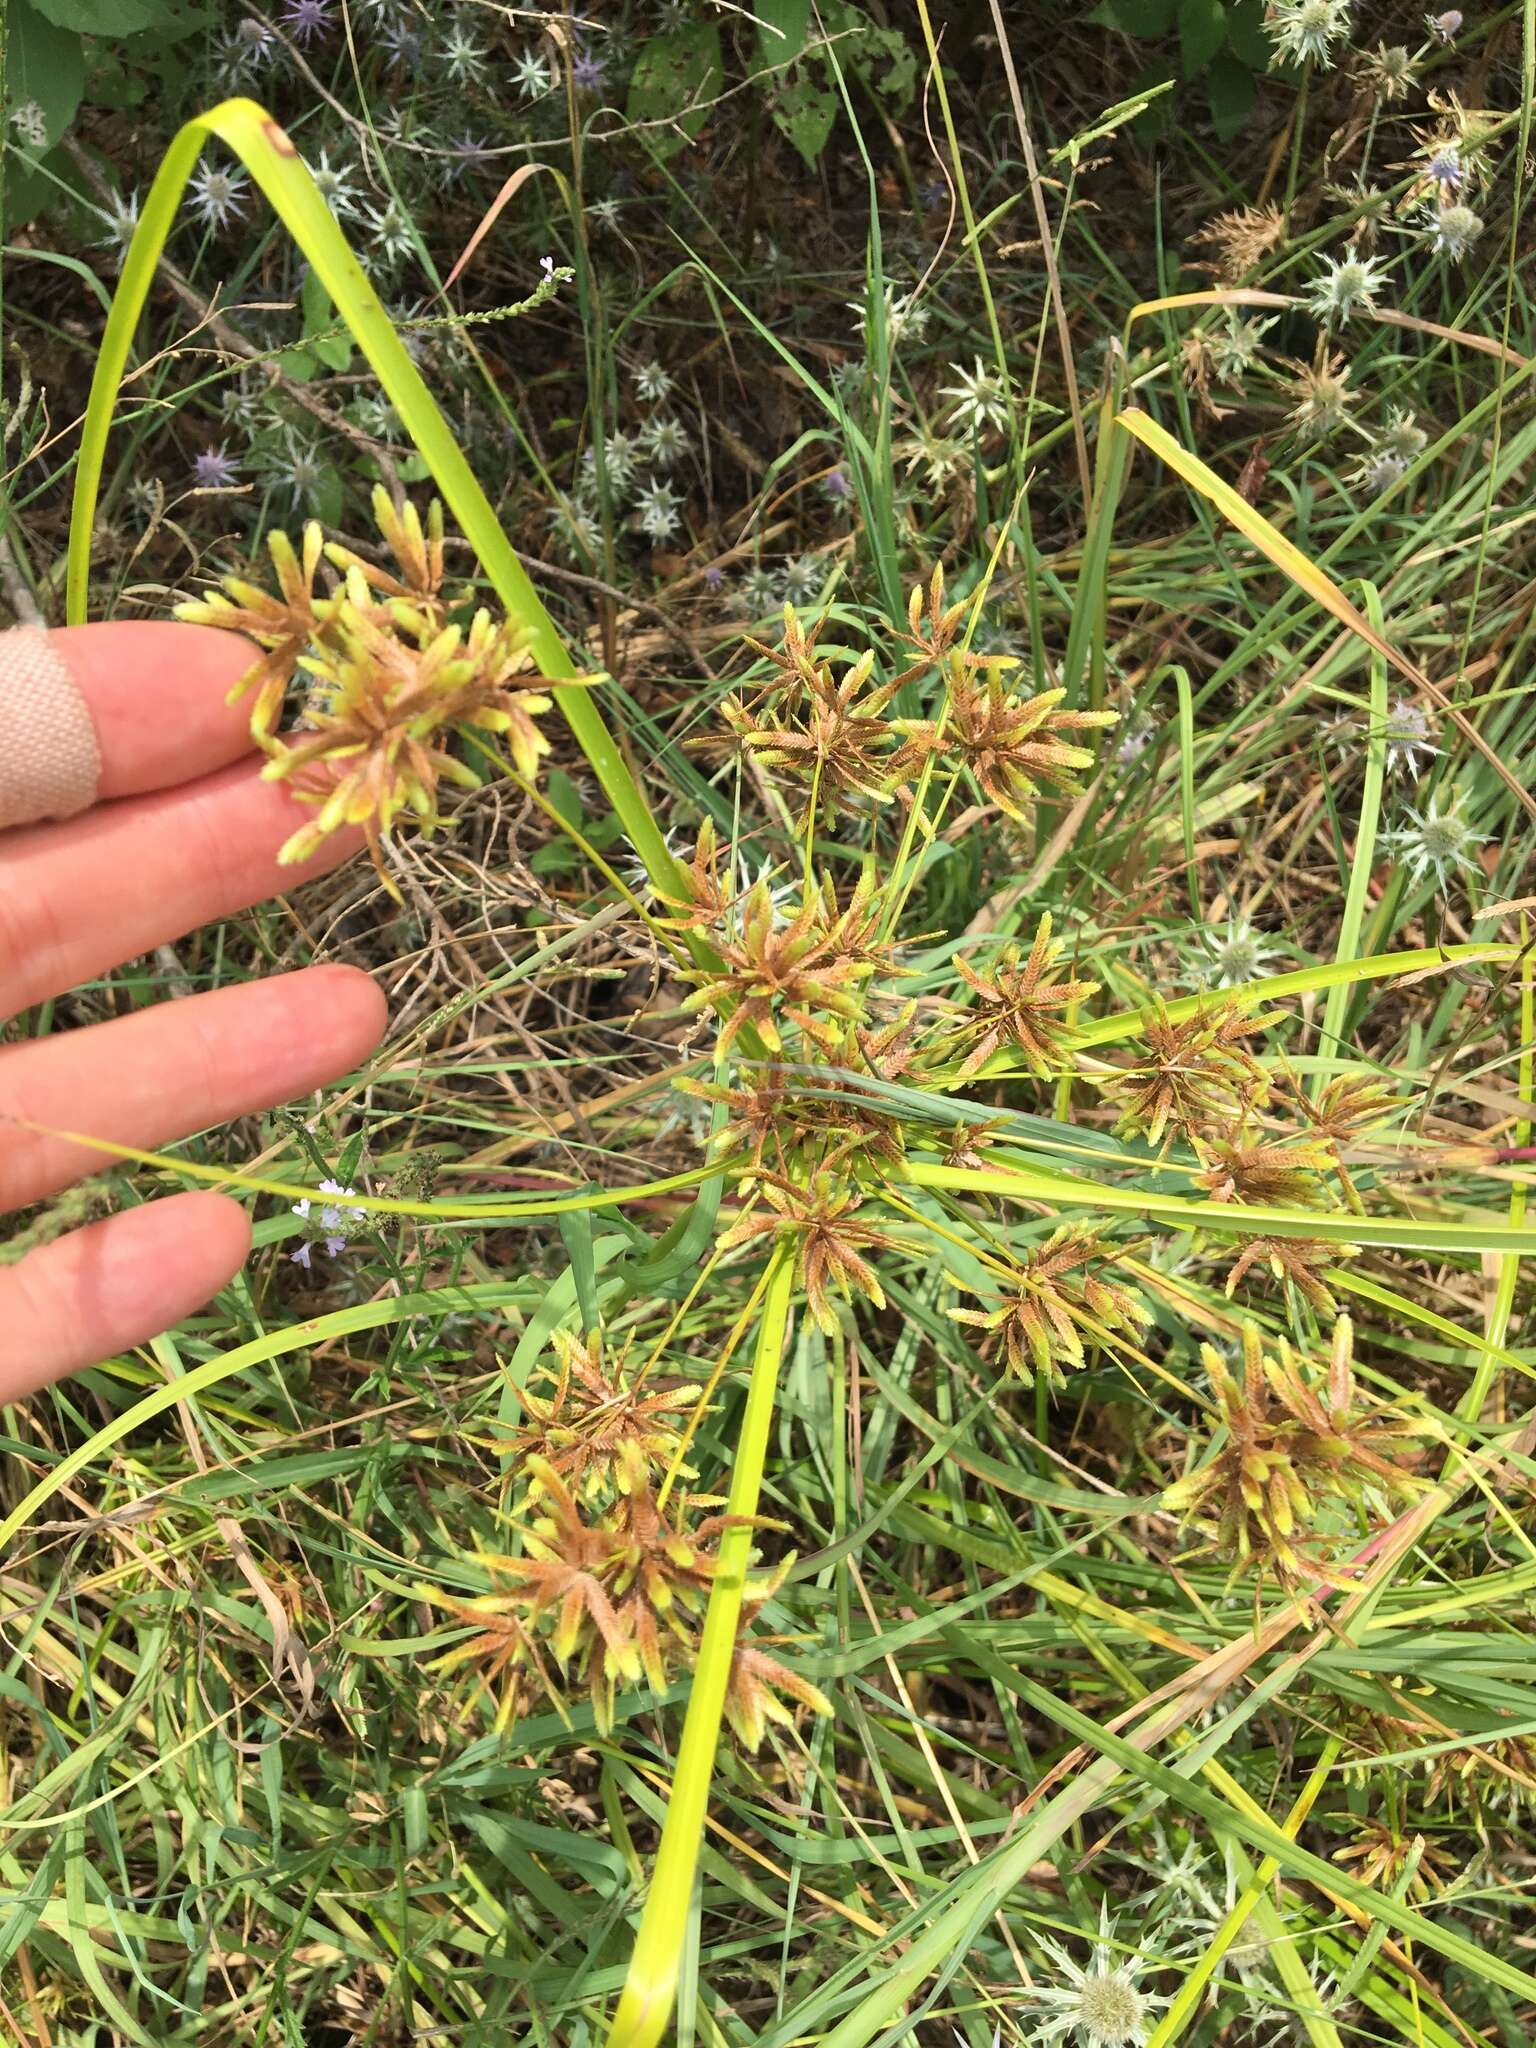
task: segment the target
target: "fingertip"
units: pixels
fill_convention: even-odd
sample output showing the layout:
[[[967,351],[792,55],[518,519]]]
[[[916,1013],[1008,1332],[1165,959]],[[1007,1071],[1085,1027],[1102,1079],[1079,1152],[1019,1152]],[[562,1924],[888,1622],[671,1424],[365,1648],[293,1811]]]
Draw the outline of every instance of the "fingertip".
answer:
[[[358,968],[340,963],[326,963],[299,971],[286,978],[307,1004],[319,1010],[343,1067],[353,1065],[375,1048],[383,1036],[388,1020],[387,1000],[370,975]]]
[[[204,1307],[239,1271],[251,1247],[250,1224],[240,1204],[225,1195],[199,1192],[174,1196],[118,1213],[29,1252],[17,1265],[0,1271],[0,1400],[14,1400],[52,1381],[144,1343]]]
[[[252,1231],[250,1216],[241,1202],[224,1193],[196,1191],[160,1199],[154,1206],[157,1212],[176,1211],[173,1221],[179,1229],[183,1224],[200,1239],[208,1261],[208,1270],[228,1268],[210,1291],[218,1291],[238,1271],[251,1251]]]
[[[230,704],[229,697],[258,656],[258,649],[241,635],[214,627],[162,620],[109,622],[54,630],[50,636],[84,698],[96,731],[101,764],[98,798],[109,800],[174,786],[211,772],[252,751],[248,704]]]
[[[95,1228],[103,1231],[101,1250],[90,1263],[96,1312],[104,1319],[111,1308],[127,1323],[151,1334],[155,1309],[162,1301],[172,1308],[164,1326],[204,1305],[242,1267],[251,1247],[251,1223],[242,1205],[226,1194],[200,1191],[174,1195],[122,1212]],[[64,1243],[90,1238],[89,1230]]]

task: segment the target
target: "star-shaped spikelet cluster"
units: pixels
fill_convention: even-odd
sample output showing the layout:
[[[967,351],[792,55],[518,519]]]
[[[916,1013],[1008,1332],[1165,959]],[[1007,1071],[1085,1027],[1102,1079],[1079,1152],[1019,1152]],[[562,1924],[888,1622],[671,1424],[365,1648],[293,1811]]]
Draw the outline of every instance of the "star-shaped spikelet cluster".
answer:
[[[222,591],[176,608],[179,619],[243,633],[262,650],[232,695],[255,691],[250,729],[267,758],[263,777],[282,782],[317,815],[291,835],[278,856],[283,864],[306,860],[338,829],[361,828],[385,888],[398,894],[383,865],[383,847],[402,820],[430,833],[442,823],[437,800],[441,783],[477,788],[481,778],[450,748],[455,732],[471,728],[503,740],[519,774],[532,780],[550,746],[536,722],[551,700],[525,683],[530,663],[522,628],[480,607],[470,611],[471,593],[445,588],[443,509],[434,500],[424,526],[413,505],[397,508],[381,486],[374,493],[374,514],[395,566],[389,569],[323,537],[316,521],[306,525],[298,548],[280,531],[267,538],[277,584],[275,593],[236,575],[226,579]],[[300,723],[284,735],[276,730],[289,687],[300,674],[310,687]],[[329,592],[315,588],[322,561],[340,573]]]

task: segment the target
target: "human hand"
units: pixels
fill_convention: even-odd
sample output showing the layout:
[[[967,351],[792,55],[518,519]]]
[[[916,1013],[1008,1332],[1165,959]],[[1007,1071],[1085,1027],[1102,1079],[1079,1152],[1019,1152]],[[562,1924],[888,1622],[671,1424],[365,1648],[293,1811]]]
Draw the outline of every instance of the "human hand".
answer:
[[[0,829],[0,1019],[12,1016],[198,926],[235,914],[337,864],[362,841],[341,833],[311,862],[279,869],[275,852],[306,815],[282,787],[258,780],[245,710],[223,701],[254,652],[231,635],[203,627],[143,622],[69,628],[47,636],[69,670],[94,727],[99,767],[95,804],[64,821]],[[21,1127],[10,1118],[148,1149],[304,1094],[356,1065],[380,1040],[385,1020],[384,998],[363,972],[324,965],[167,1002],[104,1024],[0,1047],[0,1214],[40,1201],[100,1167],[111,1155]],[[121,1212],[35,1249],[0,1271],[0,1401],[8,1401],[156,1335],[206,1302],[239,1268],[250,1249],[250,1225],[241,1204],[219,1193],[185,1193]],[[0,638],[0,753],[6,750],[7,644]],[[0,823],[18,810],[0,758]]]

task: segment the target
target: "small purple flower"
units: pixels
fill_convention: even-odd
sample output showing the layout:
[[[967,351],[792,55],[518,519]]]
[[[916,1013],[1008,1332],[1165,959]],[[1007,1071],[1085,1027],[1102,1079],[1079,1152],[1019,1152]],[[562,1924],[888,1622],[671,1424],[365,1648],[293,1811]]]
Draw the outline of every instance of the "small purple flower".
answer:
[[[347,1249],[349,1230],[366,1219],[366,1211],[346,1204],[346,1198],[354,1196],[356,1191],[328,1178],[320,1183],[319,1192],[339,1197],[338,1201],[322,1204],[316,1220],[320,1234],[318,1240],[333,1261]],[[314,1239],[306,1238],[290,1256],[293,1261],[310,1270]],[[292,1213],[308,1224],[312,1218],[312,1200],[306,1196],[292,1206]]]
[[[322,1206],[320,1221],[323,1228],[333,1230],[339,1227],[342,1221],[343,1211],[336,1203]],[[346,1198],[355,1197],[356,1190],[349,1187],[342,1187],[336,1180],[326,1179],[319,1184],[320,1192]],[[366,1219],[366,1210],[354,1207],[345,1212],[357,1223]]]
[[[1454,194],[1459,191],[1466,178],[1466,167],[1454,144],[1447,144],[1436,150],[1426,164],[1426,175],[1444,190]]]
[[[840,466],[832,469],[823,480],[823,490],[826,496],[835,502],[847,501],[853,494],[853,486],[845,471]]]
[[[1427,26],[1431,34],[1444,44],[1452,43],[1461,30],[1464,18],[1461,10],[1452,9],[1438,15],[1426,16]]]
[[[570,66],[572,79],[578,90],[596,94],[602,90],[605,82],[607,66],[605,59],[584,48],[577,48]]]
[[[192,467],[193,487],[199,489],[216,490],[232,488],[239,480],[239,464],[224,445],[201,451],[194,459]]]
[[[712,563],[705,570],[703,579],[706,587],[712,591],[718,590],[722,585],[724,578],[723,571],[719,564]]]
[[[944,181],[939,179],[931,179],[924,182],[919,189],[919,197],[926,211],[934,212],[948,207],[950,200],[950,189]]]
[[[306,48],[316,37],[330,34],[334,25],[330,0],[290,0],[281,17],[282,22],[297,43]]]

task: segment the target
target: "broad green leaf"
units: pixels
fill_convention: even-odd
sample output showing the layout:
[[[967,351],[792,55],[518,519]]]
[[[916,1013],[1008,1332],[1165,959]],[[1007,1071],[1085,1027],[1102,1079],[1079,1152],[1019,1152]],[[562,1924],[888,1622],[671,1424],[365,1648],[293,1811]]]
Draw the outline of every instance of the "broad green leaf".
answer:
[[[1086,18],[1090,23],[1109,27],[1137,39],[1152,39],[1168,34],[1172,28],[1178,11],[1179,0],[1103,0]]]
[[[1201,72],[1221,47],[1227,32],[1226,12],[1223,0],[1180,0],[1178,19],[1182,76],[1189,80]]]
[[[777,94],[771,111],[774,123],[796,149],[808,167],[814,167],[832,131],[838,107],[837,95],[830,89],[815,82],[807,66],[802,63]]]
[[[673,153],[698,134],[708,116],[708,103],[718,91],[723,74],[719,28],[711,22],[647,38],[632,72],[626,112],[630,122],[665,125],[649,127],[645,140],[653,152],[662,157]]]
[[[761,62],[768,66],[781,66],[798,57],[805,47],[811,20],[810,0],[756,0],[755,12],[758,25],[758,49]]]
[[[1232,54],[1253,74],[1261,74],[1267,70],[1274,48],[1264,28],[1265,0],[1237,0],[1227,10],[1227,43]]]
[[[1224,141],[1231,139],[1241,131],[1251,115],[1257,95],[1254,73],[1241,60],[1224,50],[1213,57],[1206,75],[1206,90],[1214,127],[1219,138]]]
[[[304,332],[307,346],[325,367],[342,374],[351,367],[353,348],[350,338],[344,329],[339,333],[334,331],[340,324],[333,299],[318,274],[312,268],[306,275],[301,292],[301,302],[304,319]]]
[[[835,39],[836,62],[846,72],[853,72],[873,91],[889,101],[896,112],[903,109],[911,97],[916,82],[917,58],[913,45],[897,30],[876,25],[865,11],[848,0],[822,0],[821,21],[829,39]]]
[[[57,143],[74,116],[84,88],[85,62],[79,37],[47,17],[31,0],[8,0],[4,83],[6,116],[30,102],[44,114],[48,146]],[[8,203],[8,219],[22,218]],[[14,146],[18,138],[12,129],[7,141]]]
[[[165,0],[32,0],[32,4],[55,25],[78,35],[96,35],[115,39],[152,30],[168,28],[176,22],[181,9]]]

